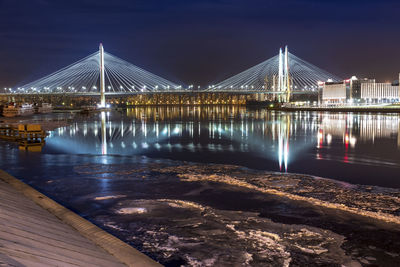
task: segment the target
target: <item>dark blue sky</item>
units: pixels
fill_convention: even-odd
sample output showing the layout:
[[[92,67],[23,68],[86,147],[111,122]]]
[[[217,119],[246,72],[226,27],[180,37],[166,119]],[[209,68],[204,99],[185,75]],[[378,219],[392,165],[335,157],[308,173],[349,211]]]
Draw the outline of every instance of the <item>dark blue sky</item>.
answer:
[[[102,41],[106,51],[165,78],[187,84],[196,83],[207,85],[226,78],[277,54],[279,47],[288,44],[292,53],[330,72],[343,77],[354,75],[386,81],[397,79],[400,68],[400,1],[396,0],[347,0],[295,0],[279,1],[257,0],[170,0],[95,0],[0,0],[0,86],[12,86],[38,78],[95,52]]]

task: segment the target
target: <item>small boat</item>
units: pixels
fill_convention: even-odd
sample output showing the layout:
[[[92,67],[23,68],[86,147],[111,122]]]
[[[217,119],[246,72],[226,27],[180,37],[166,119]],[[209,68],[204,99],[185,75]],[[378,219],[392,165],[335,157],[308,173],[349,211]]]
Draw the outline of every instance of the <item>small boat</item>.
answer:
[[[3,107],[3,116],[5,117],[9,117],[24,116],[31,115],[34,113],[34,109],[32,104],[24,104],[20,105],[20,106],[13,103],[11,103]]]
[[[35,105],[34,109],[35,111],[35,113],[41,113],[39,114],[47,113],[51,113],[53,109],[52,104],[46,103],[42,103],[38,105]]]

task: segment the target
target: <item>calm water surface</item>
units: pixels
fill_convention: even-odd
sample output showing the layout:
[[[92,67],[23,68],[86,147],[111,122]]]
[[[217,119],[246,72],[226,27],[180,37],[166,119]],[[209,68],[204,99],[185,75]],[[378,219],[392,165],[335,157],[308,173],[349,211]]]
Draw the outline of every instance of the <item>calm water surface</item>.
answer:
[[[396,188],[400,188],[400,142],[399,135],[400,119],[398,115],[309,112],[283,112],[249,109],[238,107],[156,107],[130,109],[125,111],[93,114],[88,116],[76,115],[71,126],[59,128],[50,133],[41,152],[21,151],[16,144],[0,142],[0,167],[157,260],[168,266],[284,266],[290,263],[295,266],[317,265],[332,266],[356,266],[372,264],[391,266],[400,264],[400,231],[397,227],[337,210],[327,209],[274,196],[231,182],[240,181],[252,182],[255,178],[261,186],[265,175],[270,175],[270,171],[309,174],[357,184]],[[67,116],[54,114],[45,118],[50,120]],[[295,176],[286,181],[291,184],[302,176]],[[325,185],[328,190],[337,190],[331,185]],[[225,182],[218,182],[218,175],[222,177]]]
[[[145,155],[151,157],[210,163],[232,164],[265,170],[311,174],[359,184],[366,184],[400,188],[400,182],[400,122],[398,114],[386,115],[343,113],[303,112],[290,113],[261,110],[248,110],[236,107],[212,107],[206,108],[176,107],[174,108],[141,108],[118,112],[96,114],[86,118],[79,118],[72,126],[61,128],[51,133],[43,150],[44,154],[139,155]]]

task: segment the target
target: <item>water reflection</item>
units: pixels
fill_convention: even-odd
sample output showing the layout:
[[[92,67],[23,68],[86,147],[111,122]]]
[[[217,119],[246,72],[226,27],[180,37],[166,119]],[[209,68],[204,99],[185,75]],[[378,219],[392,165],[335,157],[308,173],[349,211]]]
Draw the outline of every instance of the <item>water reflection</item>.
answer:
[[[101,142],[102,154],[105,155],[107,154],[107,144],[106,127],[106,116],[105,112],[101,112]],[[87,129],[87,125],[85,125],[86,130]]]
[[[266,158],[266,166],[271,167],[268,162],[275,162],[273,169],[288,172],[290,166],[309,157],[313,160],[338,160],[344,163],[371,162],[371,158],[377,158],[382,162],[398,164],[400,140],[399,135],[399,115],[376,115],[368,114],[301,112],[290,113],[261,110],[250,110],[233,107],[179,107],[137,108],[118,113],[101,113],[81,120],[68,127],[59,128],[49,136],[46,147],[47,151],[81,154],[123,155],[148,154],[170,157],[180,154],[187,156],[189,160],[199,154],[233,158],[237,155],[243,158],[243,154]],[[359,154],[358,149],[364,152]]]
[[[289,121],[281,123],[278,124],[279,130],[278,129],[279,136],[278,134],[279,146],[279,168],[281,172],[282,170],[282,161],[284,165],[284,170],[287,171],[288,160],[289,154],[289,150],[290,130],[290,116],[285,119]]]
[[[344,144],[353,146],[354,148],[357,141],[357,138],[374,143],[376,138],[391,138],[396,135],[397,139],[397,146],[400,146],[399,141],[399,115],[382,115],[360,114],[350,114],[333,114],[322,116],[321,128],[326,135],[328,146],[332,140],[332,136],[342,137]],[[325,136],[321,136],[322,139]]]

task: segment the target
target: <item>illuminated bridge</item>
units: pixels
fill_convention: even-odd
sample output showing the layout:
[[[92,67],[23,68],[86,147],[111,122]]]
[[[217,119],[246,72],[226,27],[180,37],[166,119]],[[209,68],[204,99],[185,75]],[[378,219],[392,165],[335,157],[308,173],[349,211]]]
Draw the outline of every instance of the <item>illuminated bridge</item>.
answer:
[[[316,92],[320,83],[328,81],[341,81],[341,78],[317,67],[290,53],[286,45],[284,52],[280,48],[279,54],[251,68],[240,73],[217,84],[209,86],[208,91],[227,92],[255,92],[272,94],[272,97],[286,102],[290,102],[290,96],[294,93],[308,93]]]
[[[85,94],[90,93],[98,93],[104,81],[105,85],[105,92],[110,93],[127,93],[148,92],[168,90],[180,90],[181,86],[142,69],[128,62],[110,54],[104,51],[101,43],[99,51],[45,77],[14,89],[14,93],[81,93]]]
[[[342,79],[307,62],[288,52],[287,46],[284,52],[280,49],[279,54],[241,73],[203,90],[192,90],[191,86],[184,87],[140,68],[124,60],[105,52],[101,43],[99,51],[47,76],[19,87],[8,89],[0,96],[1,100],[22,102],[27,101],[49,102],[57,104],[70,105],[96,104],[105,105],[106,101],[115,104],[130,104],[134,105],[141,104],[244,104],[248,100],[276,100],[280,102],[289,102],[294,94],[317,94],[318,83],[330,80],[337,81]]]

